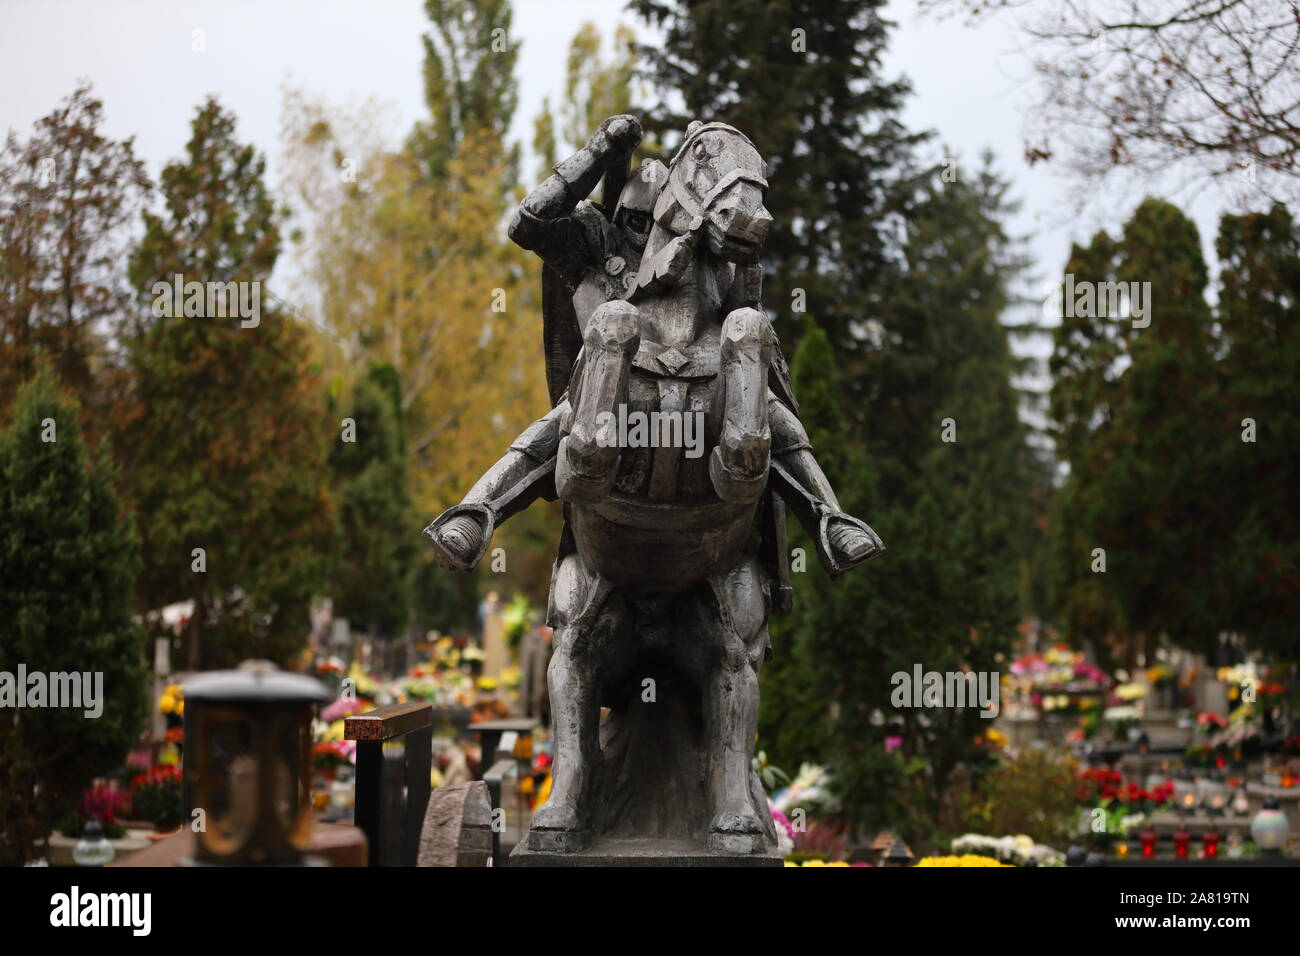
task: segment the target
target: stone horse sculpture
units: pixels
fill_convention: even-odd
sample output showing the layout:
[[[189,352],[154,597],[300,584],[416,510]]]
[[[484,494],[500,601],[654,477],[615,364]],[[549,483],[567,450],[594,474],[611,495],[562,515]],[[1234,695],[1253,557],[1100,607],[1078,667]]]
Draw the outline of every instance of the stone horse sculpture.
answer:
[[[749,138],[725,123],[692,123],[668,168],[652,162],[630,178],[626,161],[641,135],[635,118],[607,119],[589,143],[524,200],[511,226],[512,239],[542,255],[548,375],[555,408],[523,433],[464,499],[425,529],[440,562],[454,569],[471,569],[484,554],[495,527],[540,496],[564,501],[565,528],[552,580],[548,620],[554,629],[554,652],[548,673],[556,745],[551,796],[534,817],[527,846],[533,852],[574,853],[597,841],[654,840],[715,855],[770,855],[775,831],[752,761],[758,714],[758,671],[770,651],[766,617],[790,608],[784,520],[785,503],[808,530],[827,569],[835,575],[884,551],[880,539],[866,524],[842,512],[800,425],[785,362],[760,299],[760,255],[772,218],[765,207],[766,165]],[[652,441],[633,442],[617,427],[632,412],[662,423]],[[682,446],[686,416],[701,426],[695,456]],[[619,196],[613,211],[584,200],[603,176],[605,200]]]

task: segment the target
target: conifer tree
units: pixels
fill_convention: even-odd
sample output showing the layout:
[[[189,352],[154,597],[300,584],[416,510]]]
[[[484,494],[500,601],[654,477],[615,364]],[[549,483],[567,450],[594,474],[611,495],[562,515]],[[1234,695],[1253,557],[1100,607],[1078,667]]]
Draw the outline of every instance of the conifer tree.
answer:
[[[145,559],[138,603],[144,613],[184,599],[195,603],[185,631],[188,668],[215,667],[255,655],[285,662],[301,647],[309,629],[308,604],[323,582],[333,542],[326,456],[328,431],[341,426],[326,419],[320,382],[309,368],[303,329],[280,309],[265,285],[281,249],[277,210],[264,181],[264,158],[236,138],[234,116],[211,98],[197,109],[185,158],[167,165],[161,178],[165,209],[145,215],[146,232],[131,257],[129,274],[148,317],[128,345],[133,386],[119,408],[118,448],[128,497],[139,522]],[[234,283],[253,317],[212,307],[183,293],[184,304],[164,297],[179,275],[184,283]]]
[[[1218,542],[1218,577],[1228,585],[1227,611],[1234,629],[1239,629],[1256,645],[1296,660],[1294,622],[1300,618],[1300,517],[1294,504],[1300,483],[1300,323],[1300,229],[1289,211],[1281,203],[1262,213],[1223,216],[1216,245],[1221,265],[1217,314],[1224,347],[1221,369],[1223,400],[1219,415],[1211,420],[1218,431],[1220,452],[1215,461],[1223,468],[1216,507],[1234,510],[1232,539]]]
[[[799,331],[799,311],[814,314],[836,350],[847,413],[858,422],[858,398],[866,385],[860,359],[869,347],[859,333],[864,323],[878,315],[877,282],[888,269],[889,227],[899,178],[919,137],[905,130],[898,116],[910,88],[905,80],[884,78],[880,65],[890,24],[881,16],[882,0],[829,3],[811,0],[631,0],[630,8],[665,35],[663,45],[642,47],[658,98],[645,123],[651,136],[672,145],[691,119],[728,122],[752,138],[768,165],[771,188],[766,203],[775,219],[764,249],[764,301],[787,348],[793,350]]]
[[[1087,285],[1075,274],[1075,317],[1057,333],[1053,406],[1063,434],[1062,451],[1070,469],[1056,517],[1054,576],[1065,606],[1064,622],[1071,637],[1104,650],[1106,637],[1144,636],[1150,649],[1161,634],[1179,645],[1214,654],[1219,632],[1229,627],[1227,583],[1216,576],[1214,555],[1233,534],[1231,510],[1215,506],[1222,499],[1214,464],[1228,423],[1222,413],[1211,311],[1204,296],[1208,276],[1195,224],[1169,203],[1148,198],[1137,208],[1117,243],[1101,235],[1079,259],[1089,267]],[[1101,294],[1110,281],[1129,291],[1118,314],[1102,315]]]
[[[77,406],[59,395],[51,371],[41,369],[17,394],[11,425],[0,434],[0,625],[0,671],[16,681],[20,665],[45,675],[47,696],[54,688],[53,674],[80,674],[82,706],[38,706],[31,696],[21,708],[9,694],[35,688],[0,688],[0,827],[0,863],[17,866],[29,858],[63,816],[72,811],[94,777],[115,770],[137,738],[144,713],[146,678],[140,629],[132,617],[131,597],[138,563],[138,543],[128,516],[124,515],[113,490],[106,455],[89,455],[83,444]]]
[[[773,663],[788,651],[800,655],[796,694],[776,680],[775,713],[764,712],[782,762],[830,761],[844,819],[868,832],[879,825],[899,826],[920,839],[942,824],[954,826],[946,799],[959,780],[975,780],[989,759],[980,735],[990,726],[977,707],[914,710],[894,706],[892,676],[920,664],[925,671],[999,671],[1020,617],[1016,531],[1025,521],[1025,443],[1011,376],[1014,364],[1001,318],[1022,265],[1013,241],[1004,234],[1005,184],[987,167],[967,181],[929,183],[916,199],[899,272],[884,287],[887,345],[871,356],[870,428],[858,441],[837,439],[826,351],[811,332],[797,354],[796,395],[812,404],[805,412],[816,453],[830,462],[843,508],[869,521],[889,548],[883,556],[831,583],[813,561],[805,575],[793,574],[797,611],[775,630]]]
[[[417,557],[417,522],[407,492],[405,440],[401,423],[400,384],[390,366],[376,366],[356,383],[345,415],[343,432],[335,438],[330,457],[340,532],[339,560],[333,572],[333,613],[379,635],[390,637],[400,634],[410,614],[412,578]]]

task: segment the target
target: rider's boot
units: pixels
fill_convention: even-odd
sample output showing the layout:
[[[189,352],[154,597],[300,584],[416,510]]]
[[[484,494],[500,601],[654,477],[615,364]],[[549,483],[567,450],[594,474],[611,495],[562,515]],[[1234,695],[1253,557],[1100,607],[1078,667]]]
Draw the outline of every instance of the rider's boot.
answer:
[[[487,504],[479,502],[464,502],[447,510],[424,529],[424,534],[431,542],[435,559],[439,565],[452,570],[465,571],[472,570],[482,558],[495,527],[496,519],[491,509]]]
[[[825,540],[830,564],[838,573],[857,566],[881,553],[885,550],[882,540],[876,532],[863,522],[842,512],[831,512],[824,517],[826,529]]]
[[[560,441],[555,474],[556,490],[562,499],[578,501],[598,501],[608,494],[618,471],[620,452],[616,426],[619,406],[626,404],[632,360],[640,345],[638,326],[639,310],[627,301],[615,300],[599,305],[589,320],[584,338],[581,378],[568,432]]]
[[[715,492],[725,501],[748,502],[756,500],[765,487],[770,459],[771,435],[768,418],[768,371],[773,358],[774,338],[767,316],[755,308],[742,308],[730,312],[723,323],[721,338],[721,372],[725,392],[722,433],[710,459],[710,475]]]

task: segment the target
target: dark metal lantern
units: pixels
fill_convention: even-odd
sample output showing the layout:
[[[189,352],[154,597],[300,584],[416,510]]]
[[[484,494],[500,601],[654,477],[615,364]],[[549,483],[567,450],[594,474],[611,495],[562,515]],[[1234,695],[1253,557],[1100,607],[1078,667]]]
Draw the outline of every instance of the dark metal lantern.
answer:
[[[204,825],[196,833],[195,863],[243,865],[302,865],[310,834],[311,724],[316,706],[331,699],[328,690],[312,677],[281,671],[268,661],[248,661],[235,670],[212,672],[196,677],[186,684],[184,775],[185,798],[192,828],[200,808]]]

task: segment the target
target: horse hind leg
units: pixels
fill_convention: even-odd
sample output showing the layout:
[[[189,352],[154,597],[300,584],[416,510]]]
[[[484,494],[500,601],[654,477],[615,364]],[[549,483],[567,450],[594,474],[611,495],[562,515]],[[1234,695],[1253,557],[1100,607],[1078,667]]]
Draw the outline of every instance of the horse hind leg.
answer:
[[[555,478],[557,494],[565,500],[590,502],[601,500],[609,493],[618,469],[620,450],[615,429],[618,407],[627,402],[631,363],[639,347],[639,310],[632,304],[621,300],[604,303],[596,309],[587,324],[581,370],[576,396],[571,396],[573,412],[568,431],[558,447]]]
[[[715,491],[724,501],[751,502],[760,496],[766,483],[770,457],[771,434],[768,416],[768,374],[774,351],[774,336],[766,315],[754,308],[742,308],[730,312],[723,323],[721,338],[721,365],[724,398],[723,425],[719,442],[710,459],[710,477]]]

